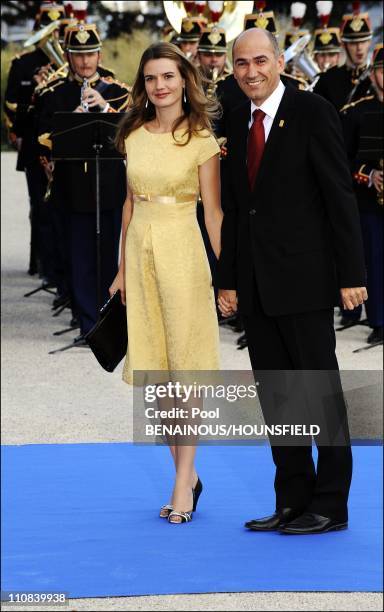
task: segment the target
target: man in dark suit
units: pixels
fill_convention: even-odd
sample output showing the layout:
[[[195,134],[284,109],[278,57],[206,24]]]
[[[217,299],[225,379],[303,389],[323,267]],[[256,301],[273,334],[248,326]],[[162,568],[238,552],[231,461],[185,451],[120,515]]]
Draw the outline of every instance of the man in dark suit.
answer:
[[[311,439],[304,445],[271,445],[275,468],[276,511],[272,516],[247,522],[246,527],[259,531],[277,530],[286,534],[310,534],[347,528],[347,503],[352,471],[352,459],[348,433],[347,417],[338,374],[333,323],[333,307],[341,296],[344,307],[351,309],[366,300],[364,259],[358,214],[337,111],[331,104],[317,95],[284,86],[279,78],[285,65],[274,35],[257,28],[241,33],[233,47],[234,76],[249,100],[229,114],[227,126],[228,152],[223,194],[222,248],[218,269],[219,306],[223,315],[227,316],[237,311],[237,300],[244,322],[252,368],[259,371],[320,371],[332,375],[337,389],[328,417],[338,416],[338,424],[345,434],[343,444],[318,444],[319,457],[316,472],[311,451]],[[263,394],[259,395],[263,409]]]

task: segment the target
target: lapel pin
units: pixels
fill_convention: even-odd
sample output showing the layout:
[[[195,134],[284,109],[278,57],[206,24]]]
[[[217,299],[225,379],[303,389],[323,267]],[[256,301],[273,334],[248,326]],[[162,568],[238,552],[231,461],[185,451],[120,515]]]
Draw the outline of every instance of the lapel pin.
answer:
[[[280,120],[279,125],[279,127],[283,127],[284,125],[284,120],[282,120],[284,119]]]

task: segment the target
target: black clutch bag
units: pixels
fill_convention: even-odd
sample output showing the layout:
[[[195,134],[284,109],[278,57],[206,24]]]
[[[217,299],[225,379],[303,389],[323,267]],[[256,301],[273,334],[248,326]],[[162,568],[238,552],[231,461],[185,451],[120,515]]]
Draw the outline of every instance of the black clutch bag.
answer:
[[[112,372],[120,362],[126,354],[128,341],[126,313],[126,308],[121,302],[120,292],[118,290],[106,303],[100,310],[100,319],[90,331],[86,334],[85,338],[88,344],[100,365],[108,372]]]

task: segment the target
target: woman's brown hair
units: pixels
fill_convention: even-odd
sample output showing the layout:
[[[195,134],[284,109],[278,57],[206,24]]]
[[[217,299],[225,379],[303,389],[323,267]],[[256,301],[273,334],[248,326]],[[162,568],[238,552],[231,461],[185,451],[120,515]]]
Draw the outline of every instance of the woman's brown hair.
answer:
[[[125,140],[129,134],[151,120],[156,116],[155,107],[149,100],[146,108],[147,96],[145,87],[144,68],[147,62],[151,60],[165,58],[175,62],[185,83],[186,102],[182,101],[183,113],[174,123],[172,133],[176,143],[182,146],[187,144],[193,135],[199,135],[199,131],[205,129],[212,132],[211,122],[219,116],[219,103],[207,98],[203,90],[201,77],[196,67],[188,60],[177,46],[171,43],[162,42],[153,44],[146,49],[141,58],[135,81],[132,90],[132,106],[119,124],[114,145],[121,153],[125,154]],[[186,119],[189,121],[181,142],[175,140],[175,132]]]

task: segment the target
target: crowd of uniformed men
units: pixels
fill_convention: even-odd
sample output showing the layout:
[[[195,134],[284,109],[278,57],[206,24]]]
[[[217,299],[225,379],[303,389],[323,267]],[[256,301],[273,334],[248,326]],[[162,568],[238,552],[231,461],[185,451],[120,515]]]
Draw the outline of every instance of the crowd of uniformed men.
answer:
[[[101,40],[96,24],[87,22],[84,2],[42,2],[35,20],[34,48],[16,56],[11,63],[5,97],[4,114],[11,144],[18,150],[17,170],[25,172],[30,202],[31,231],[29,273],[42,278],[42,287],[56,289],[53,308],[71,307],[71,328],[81,330],[73,345],[85,345],[84,336],[98,320],[97,278],[100,274],[102,302],[107,300],[109,287],[117,271],[121,213],[126,190],[125,167],[123,160],[103,160],[100,183],[101,207],[100,230],[101,268],[96,264],[95,163],[78,160],[52,162],[52,137],[55,127],[55,113],[76,110],[105,113],[127,112],[130,105],[130,87],[116,79],[114,73],[100,64]],[[319,24],[311,36],[311,67],[315,66],[315,73],[306,71],[304,63],[295,62],[302,52],[298,47],[282,76],[283,84],[312,91],[328,99],[340,112],[355,190],[359,206],[366,258],[368,298],[366,309],[370,331],[366,341],[370,343],[383,342],[383,176],[381,143],[378,132],[382,115],[383,95],[383,43],[372,45],[373,34],[369,14],[360,12],[359,3],[354,3],[354,12],[343,17],[341,27],[329,26],[333,2],[316,2]],[[221,164],[225,165],[225,121],[227,113],[245,99],[232,74],[225,29],[201,15],[192,11],[182,20],[181,31],[165,30],[162,38],[176,44],[190,60],[199,65],[207,96],[218,96],[223,114],[214,126],[222,148]],[[295,2],[291,6],[292,26],[285,34],[283,49],[292,51],[296,42],[308,35],[308,30],[302,28],[306,4]],[[278,36],[275,15],[265,9],[265,2],[255,2],[257,10],[244,18],[244,28],[261,27]],[[197,212],[213,275],[215,277],[215,260],[204,225],[202,207],[199,202]],[[342,312],[342,324],[354,325],[361,317],[361,308]],[[243,331],[238,317],[233,323],[236,332]],[[247,345],[244,334],[237,341],[240,349]],[[369,152],[364,145],[367,141],[375,144]],[[74,136],[74,159],[77,144]]]

